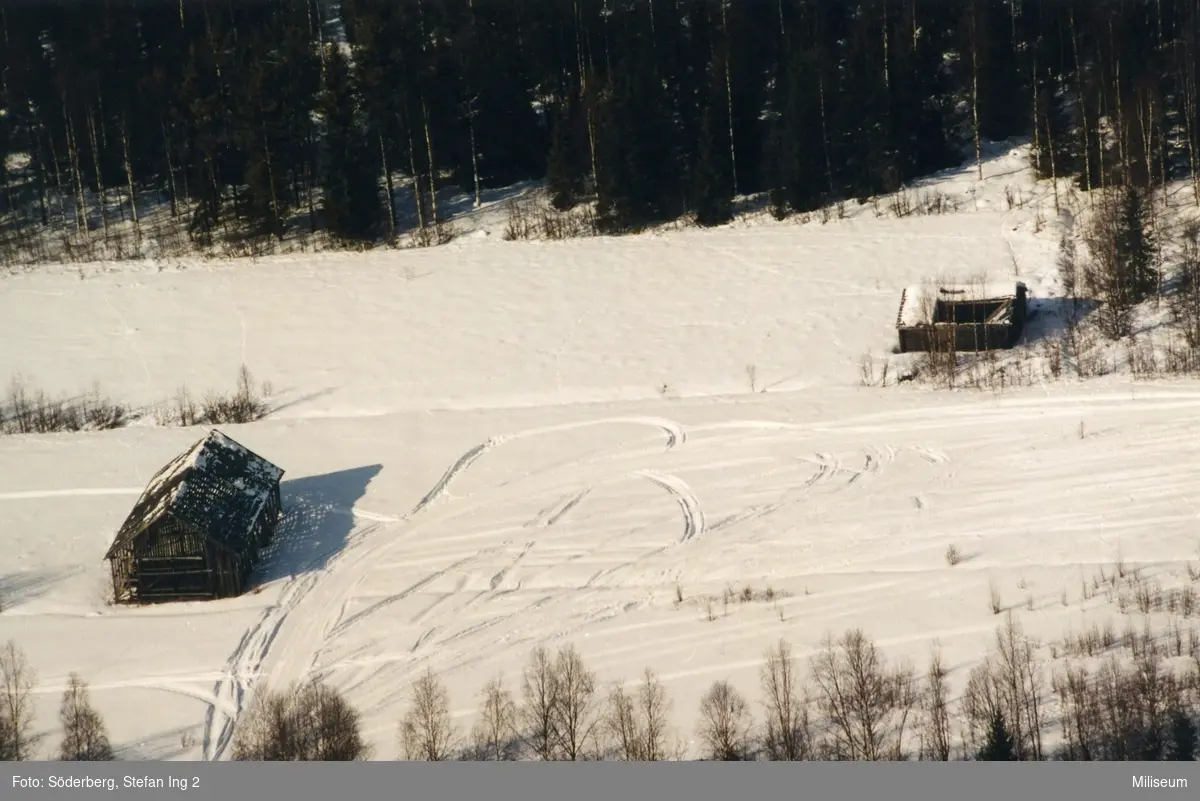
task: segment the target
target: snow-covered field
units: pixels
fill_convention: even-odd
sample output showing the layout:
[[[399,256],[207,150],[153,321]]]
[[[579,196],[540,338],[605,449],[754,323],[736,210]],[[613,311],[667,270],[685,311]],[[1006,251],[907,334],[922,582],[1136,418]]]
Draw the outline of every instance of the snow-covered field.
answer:
[[[483,227],[442,249],[357,255],[320,255],[156,270],[143,264],[42,270],[0,278],[0,372],[55,394],[101,389],[128,404],[161,403],[185,383],[195,393],[231,387],[241,362],[273,386],[274,415],[261,422],[221,430],[284,468],[285,521],[256,591],[236,600],[130,609],[107,607],[105,549],[150,475],[205,432],[143,424],[109,432],[0,437],[0,641],[15,639],[38,671],[39,722],[50,733],[68,672],[83,674],[123,756],[156,759],[220,758],[245,693],[318,673],[361,710],[378,758],[396,756],[396,729],[412,679],[431,666],[447,683],[464,728],[486,680],[503,673],[512,688],[534,644],[573,642],[602,681],[636,680],[645,666],[657,670],[670,692],[680,736],[691,738],[700,694],[722,677],[756,698],[762,652],[783,637],[804,657],[827,634],[861,626],[891,657],[923,663],[937,640],[956,684],[985,652],[999,619],[989,606],[992,587],[1029,632],[1048,641],[1119,613],[1101,597],[1081,599],[1081,587],[1119,559],[1166,586],[1188,581],[1188,564],[1200,561],[1200,383],[1135,383],[1120,375],[991,393],[860,386],[859,361],[891,351],[900,289],[935,276],[1024,280],[1035,297],[1052,297],[1059,219],[1037,220],[1036,204],[1007,209],[1006,186],[1047,202],[1012,152],[991,162],[983,186],[967,170],[936,185],[962,204],[957,214],[888,220],[857,207],[852,218],[550,243],[502,242]],[[725,605],[722,594],[746,587],[758,600]],[[964,558],[952,567],[944,556],[952,544]]]

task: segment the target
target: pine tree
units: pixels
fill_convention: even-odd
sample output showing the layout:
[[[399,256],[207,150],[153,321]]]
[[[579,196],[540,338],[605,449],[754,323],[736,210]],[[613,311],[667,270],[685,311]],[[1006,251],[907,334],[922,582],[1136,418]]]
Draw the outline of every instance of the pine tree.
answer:
[[[103,720],[90,704],[87,684],[76,674],[72,673],[62,699],[60,714],[64,735],[60,750],[60,758],[65,761],[110,761],[115,759]]]
[[[977,757],[977,761],[1017,761],[1015,744],[1002,712],[997,709],[992,718],[991,727],[984,745]]]

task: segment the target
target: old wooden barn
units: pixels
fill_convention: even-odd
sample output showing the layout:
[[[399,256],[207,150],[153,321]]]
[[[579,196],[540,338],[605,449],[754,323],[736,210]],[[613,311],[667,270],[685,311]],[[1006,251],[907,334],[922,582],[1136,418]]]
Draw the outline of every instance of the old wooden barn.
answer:
[[[992,283],[978,282],[959,285],[930,285],[910,287],[903,291],[897,319],[900,352],[957,351],[983,351],[1012,348],[1019,340],[1026,321],[1027,307],[1027,291],[1024,283]]]
[[[152,478],[119,531],[105,558],[110,562],[114,600],[121,604],[222,598],[241,594],[263,547],[273,538],[281,513],[280,481],[284,471],[215,429],[165,466]]]

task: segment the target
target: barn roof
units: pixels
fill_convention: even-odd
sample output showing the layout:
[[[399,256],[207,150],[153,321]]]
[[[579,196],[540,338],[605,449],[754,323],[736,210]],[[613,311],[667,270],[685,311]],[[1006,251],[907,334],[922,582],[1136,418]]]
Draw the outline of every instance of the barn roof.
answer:
[[[1025,286],[1022,282],[1006,281],[979,281],[959,283],[926,283],[908,287],[903,291],[897,323],[899,327],[916,326],[928,324],[936,301],[999,301],[1016,298],[1020,290]]]
[[[110,558],[150,525],[168,515],[205,532],[211,539],[228,548],[239,550],[249,544],[251,529],[285,472],[214,428],[209,434],[163,467],[154,475],[124,522],[105,558]]]

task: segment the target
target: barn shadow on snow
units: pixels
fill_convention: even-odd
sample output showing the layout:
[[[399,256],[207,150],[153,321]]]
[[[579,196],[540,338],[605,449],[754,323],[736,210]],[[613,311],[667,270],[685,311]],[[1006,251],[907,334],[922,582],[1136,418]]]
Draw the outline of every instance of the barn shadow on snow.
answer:
[[[251,585],[256,586],[279,579],[321,569],[344,548],[355,525],[352,509],[364,495],[370,483],[382,470],[382,465],[376,464],[324,474],[282,481],[281,487],[283,515],[271,544],[263,551],[262,561],[253,574]]]

